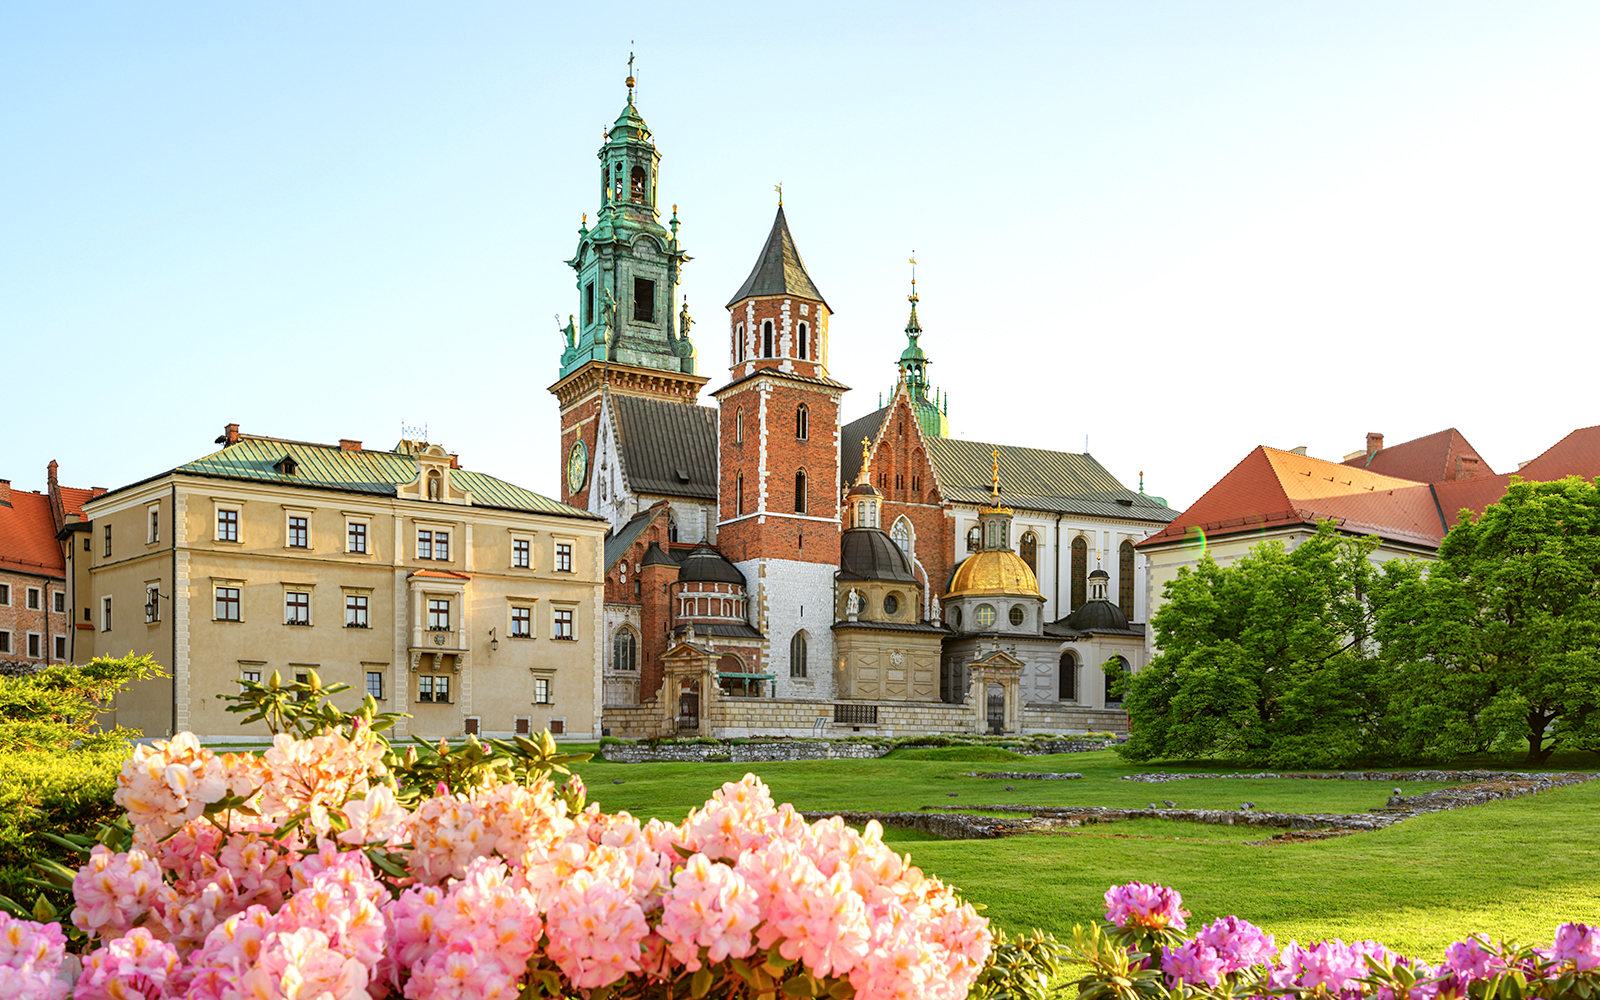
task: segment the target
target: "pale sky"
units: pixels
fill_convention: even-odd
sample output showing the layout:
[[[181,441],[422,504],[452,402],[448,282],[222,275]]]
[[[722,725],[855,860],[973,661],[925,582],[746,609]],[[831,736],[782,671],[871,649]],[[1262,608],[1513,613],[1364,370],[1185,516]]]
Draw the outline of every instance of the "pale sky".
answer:
[[[661,202],[678,205],[701,374],[726,381],[726,301],[748,272],[771,224],[777,182],[808,270],[832,306],[832,375],[847,384],[846,421],[876,408],[903,346],[909,257],[917,253],[923,344],[958,437],[1093,453],[1121,480],[1186,507],[1259,443],[1338,460],[1376,430],[1392,444],[1454,425],[1497,471],[1511,471],[1574,428],[1600,423],[1593,396],[1600,308],[1600,5],[1592,3],[1182,3],[696,5],[0,3],[0,353],[8,433],[0,441],[0,476],[41,491],[53,457],[68,485],[117,487],[206,454],[227,421],[267,436],[388,447],[413,423],[476,469],[557,496],[556,319],[577,309],[570,258],[581,214],[596,212],[595,152],[624,103],[627,53],[637,52],[638,104],[662,153]]]

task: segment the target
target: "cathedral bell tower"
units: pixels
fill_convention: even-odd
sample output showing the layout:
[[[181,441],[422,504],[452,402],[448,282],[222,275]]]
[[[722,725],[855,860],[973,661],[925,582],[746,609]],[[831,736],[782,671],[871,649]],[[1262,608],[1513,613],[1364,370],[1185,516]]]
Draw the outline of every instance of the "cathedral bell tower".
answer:
[[[686,302],[678,302],[681,267],[691,259],[680,247],[676,205],[666,226],[660,222],[658,178],[660,155],[635,104],[635,79],[630,55],[626,106],[608,130],[599,152],[600,200],[592,229],[585,213],[574,257],[566,262],[576,272],[577,308],[561,329],[560,380],[550,388],[560,402],[562,434],[562,500],[586,507],[601,397],[611,391],[693,402],[708,379],[697,374],[697,356],[688,334],[692,323]]]

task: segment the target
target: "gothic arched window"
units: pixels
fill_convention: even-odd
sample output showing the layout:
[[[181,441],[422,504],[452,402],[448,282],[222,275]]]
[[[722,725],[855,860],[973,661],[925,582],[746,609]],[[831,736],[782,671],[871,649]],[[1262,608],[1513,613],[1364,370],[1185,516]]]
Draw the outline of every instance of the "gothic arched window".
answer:
[[[794,509],[796,513],[806,513],[806,476],[804,470],[798,470],[795,474]]]
[[[1134,617],[1134,547],[1131,540],[1124,540],[1119,547],[1118,585],[1119,595],[1119,605],[1125,616],[1131,621]]]
[[[975,524],[969,530],[966,536],[966,548],[969,553],[978,551],[980,547],[980,528]]]
[[[637,643],[632,630],[625,626],[617,630],[614,637],[612,655],[612,669],[618,671],[637,671]]]
[[[1070,593],[1071,611],[1085,603],[1087,591],[1087,541],[1080,535],[1071,543],[1071,582]]]
[[[1019,547],[1019,555],[1029,567],[1037,575],[1038,571],[1037,560],[1037,536],[1031,531],[1027,531],[1021,537]]]
[[[741,362],[746,359],[745,329],[743,322],[736,325],[736,332],[735,336],[737,360]]]
[[[906,556],[908,560],[913,558],[913,551],[912,530],[909,522],[906,518],[902,517],[895,522],[891,534],[892,539]]]
[[[1064,701],[1076,701],[1078,697],[1077,681],[1078,663],[1076,655],[1071,650],[1062,652],[1059,660],[1058,693],[1058,699]]]
[[[802,322],[798,324],[798,350],[797,354],[800,359],[807,359],[808,355],[808,324]]]
[[[769,320],[763,322],[763,356],[769,358],[774,356],[774,344],[773,323]]]
[[[795,423],[796,423],[796,437],[800,440],[807,440],[809,436],[808,422],[808,408],[803,404],[797,407]]]
[[[735,510],[736,516],[744,514],[744,477],[742,473],[737,474],[735,490]]]
[[[791,640],[790,647],[790,677],[803,678],[807,676],[807,639],[806,634],[803,630],[796,633]]]
[[[667,533],[669,542],[674,543],[679,541],[679,526],[677,516],[669,507]]]

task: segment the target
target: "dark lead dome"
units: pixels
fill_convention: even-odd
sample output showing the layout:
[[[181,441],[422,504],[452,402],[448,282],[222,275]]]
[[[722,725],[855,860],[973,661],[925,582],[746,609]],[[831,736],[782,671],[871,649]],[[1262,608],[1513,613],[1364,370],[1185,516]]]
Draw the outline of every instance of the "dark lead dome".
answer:
[[[915,585],[916,579],[909,560],[905,554],[883,530],[875,528],[853,528],[844,532],[841,539],[841,558],[838,579],[848,581],[899,581]]]
[[[706,582],[735,584],[743,587],[746,583],[742,573],[715,549],[703,542],[682,559],[679,577],[680,582]]]
[[[881,496],[880,492],[868,483],[864,482],[858,482],[850,488],[847,494],[848,497],[869,496]]]
[[[1074,631],[1087,632],[1103,630],[1125,630],[1129,628],[1129,622],[1121,608],[1105,600],[1093,600],[1085,603],[1069,615],[1065,624]]]

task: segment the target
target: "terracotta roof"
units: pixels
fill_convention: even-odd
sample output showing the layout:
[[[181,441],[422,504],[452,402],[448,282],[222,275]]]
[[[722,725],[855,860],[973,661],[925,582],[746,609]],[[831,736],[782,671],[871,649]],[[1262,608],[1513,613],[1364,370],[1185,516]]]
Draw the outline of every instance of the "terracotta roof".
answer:
[[[635,493],[716,499],[718,483],[718,411],[714,408],[631,395],[611,394],[610,399],[615,416],[621,459],[629,484]]]
[[[355,449],[240,434],[238,441],[170,471],[208,477],[269,482],[277,484],[395,497],[398,486],[415,481],[418,465],[411,455],[395,451]],[[454,487],[471,493],[474,506],[547,514],[592,520],[604,518],[482,473],[456,468],[450,473]],[[296,468],[292,475],[283,471],[283,458],[293,458]],[[164,472],[141,481],[145,483],[171,473]],[[116,493],[137,483],[110,491]]]
[[[1476,450],[1455,427],[1444,430],[1351,459],[1342,464],[1362,468],[1380,474],[1425,483],[1439,483],[1456,480],[1465,472],[1467,478],[1496,475],[1480,457]]]
[[[413,571],[407,578],[414,578],[418,577],[432,579],[442,579],[460,581],[471,581],[471,575],[462,572],[424,569]]]
[[[1515,474],[1529,481],[1551,481],[1574,475],[1590,480],[1600,474],[1600,425],[1574,430],[1533,460],[1524,464]]]
[[[83,505],[98,494],[93,490],[68,487],[58,487],[65,514],[77,514],[84,519]]]
[[[1425,484],[1262,446],[1255,449],[1164,530],[1137,544],[1151,546],[1183,538],[1197,528],[1211,538],[1299,524],[1312,525],[1325,518],[1340,518],[1351,531],[1434,547],[1445,532],[1431,489]]]
[[[9,504],[0,503],[0,570],[65,579],[64,559],[58,542],[49,498],[43,494],[11,490]]]

